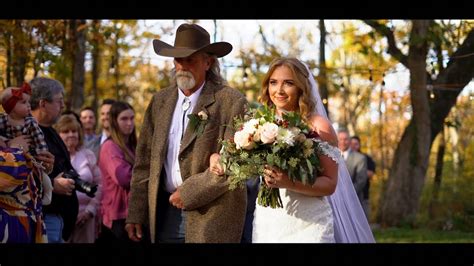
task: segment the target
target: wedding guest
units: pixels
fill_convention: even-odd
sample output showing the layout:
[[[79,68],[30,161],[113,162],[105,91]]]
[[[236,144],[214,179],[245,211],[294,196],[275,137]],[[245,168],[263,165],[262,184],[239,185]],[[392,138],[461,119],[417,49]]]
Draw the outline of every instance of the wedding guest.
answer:
[[[6,113],[0,113],[0,135],[8,139],[12,139],[20,135],[28,135],[33,140],[28,147],[24,147],[26,151],[32,151],[34,155],[42,151],[48,151],[47,145],[44,139],[44,135],[35,119],[31,115],[31,107],[29,102],[31,95],[31,88],[29,84],[25,82],[20,88],[12,87],[5,89],[1,94],[1,104]]]
[[[355,150],[351,149],[350,144],[350,136],[349,132],[345,129],[339,129],[338,132],[338,144],[341,151],[354,186],[355,190],[360,202],[361,206],[363,205],[364,195],[364,188],[367,182],[367,162],[365,156]]]
[[[31,95],[31,86],[25,81],[22,86],[18,88],[12,87],[6,89],[2,92],[0,101],[6,113],[0,113],[0,136],[7,144],[11,140],[22,135],[31,140],[26,146],[20,148],[34,156],[46,153],[50,154],[44,138],[44,135],[35,118],[31,114],[31,107],[29,102]],[[52,169],[52,166],[47,169],[40,165],[36,165],[39,167],[34,173],[37,177],[41,179],[42,188],[40,190],[41,192],[42,204],[46,205],[50,204],[52,196],[52,185],[50,180],[48,174]]]
[[[125,230],[125,220],[129,210],[129,206],[130,181],[132,177],[132,168],[135,161],[135,151],[137,143],[137,139],[135,129],[135,113],[133,107],[124,102],[116,101],[111,106],[109,116],[109,120],[110,124],[109,129],[110,135],[100,149],[99,164],[102,180],[102,195],[101,206],[102,220],[105,230],[111,231],[116,241],[125,242],[130,241]]]
[[[357,136],[352,136],[351,139],[351,149],[360,153],[366,157],[367,169],[367,176],[368,178],[363,190],[363,197],[362,206],[366,215],[367,219],[369,219],[370,215],[370,203],[369,198],[370,182],[375,173],[376,164],[375,163],[371,156],[370,157],[367,153],[363,153],[361,150],[361,142],[359,137]]]
[[[80,120],[82,124],[84,133],[84,144],[86,148],[93,142],[98,138],[98,136],[95,132],[96,120],[95,114],[92,108],[87,106],[87,107],[82,108],[80,112]]]
[[[95,140],[88,143],[87,148],[91,149],[98,159],[100,152],[100,148],[102,145],[110,135],[110,128],[109,115],[110,109],[115,100],[111,99],[104,99],[100,107],[100,116],[101,128],[101,133]]]
[[[100,136],[100,144],[102,145],[107,139],[110,135],[111,134],[110,129],[110,119],[109,121],[110,116],[109,113],[113,103],[115,103],[115,100],[111,99],[104,99],[100,108],[100,119],[102,128],[102,132]]]
[[[100,185],[100,171],[97,165],[96,158],[94,154],[90,149],[84,148],[82,128],[77,119],[71,114],[67,114],[61,116],[58,122],[54,127],[58,131],[61,138],[64,142],[68,150],[71,159],[71,163],[75,170],[79,175],[81,180],[85,181],[93,185],[99,185],[94,197],[91,197],[83,192],[78,191],[77,194],[79,202],[79,210],[73,233],[67,242],[74,243],[94,243],[98,235],[98,231],[99,221],[97,217],[100,213],[99,207],[100,207],[101,190]]]
[[[62,84],[56,80],[42,77],[38,77],[31,80],[32,95],[30,101],[33,117],[35,117],[44,135],[49,150],[54,156],[54,163],[52,172],[49,174],[53,188],[51,204],[44,207],[43,209],[48,238],[48,243],[60,243],[69,238],[74,227],[76,220],[79,206],[75,188],[75,181],[62,175],[73,168],[70,162],[69,153],[66,146],[53,126],[59,118],[61,111],[64,107],[64,88]]]

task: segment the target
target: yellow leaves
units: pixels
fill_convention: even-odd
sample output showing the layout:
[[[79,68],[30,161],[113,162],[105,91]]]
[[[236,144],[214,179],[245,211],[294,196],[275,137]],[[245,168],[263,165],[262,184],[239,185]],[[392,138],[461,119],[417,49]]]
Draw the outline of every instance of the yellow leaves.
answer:
[[[80,24],[76,29],[76,32],[79,32],[84,30],[89,27],[89,25],[85,23],[84,24]]]
[[[152,32],[146,31],[142,33],[143,38],[154,39],[160,39],[161,37],[161,35],[160,34],[156,34]]]

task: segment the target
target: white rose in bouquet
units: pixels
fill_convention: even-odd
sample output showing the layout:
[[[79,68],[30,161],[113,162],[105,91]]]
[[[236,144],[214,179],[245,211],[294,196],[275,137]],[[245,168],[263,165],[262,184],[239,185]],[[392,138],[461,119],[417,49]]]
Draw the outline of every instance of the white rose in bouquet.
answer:
[[[237,131],[234,135],[234,140],[237,149],[243,149],[250,150],[254,148],[256,144],[253,142],[251,134],[248,133],[242,130],[241,131]]]
[[[273,143],[278,135],[278,127],[276,124],[267,122],[262,125],[262,130],[260,136],[261,142],[265,144]]]

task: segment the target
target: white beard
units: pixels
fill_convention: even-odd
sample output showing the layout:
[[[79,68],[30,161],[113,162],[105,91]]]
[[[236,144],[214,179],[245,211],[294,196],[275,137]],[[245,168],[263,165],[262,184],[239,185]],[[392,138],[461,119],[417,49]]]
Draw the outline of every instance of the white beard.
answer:
[[[196,82],[191,72],[185,71],[180,71],[176,74],[176,78],[177,84],[179,88],[188,90],[192,88],[196,85]]]

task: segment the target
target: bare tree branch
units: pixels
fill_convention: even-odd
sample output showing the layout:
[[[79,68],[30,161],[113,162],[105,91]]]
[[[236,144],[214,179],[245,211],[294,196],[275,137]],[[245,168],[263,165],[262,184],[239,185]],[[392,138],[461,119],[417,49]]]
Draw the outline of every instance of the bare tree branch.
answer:
[[[267,52],[268,51],[270,50],[269,47],[271,48],[272,45],[269,43],[264,33],[262,25],[259,24],[259,34],[261,35],[263,43],[264,43],[264,48]]]
[[[396,46],[396,41],[394,36],[393,31],[384,25],[374,20],[363,20],[366,24],[370,26],[377,32],[388,39],[387,40],[389,46],[387,51],[388,51],[390,55],[391,55],[401,63],[408,69],[409,69],[408,64],[408,56],[402,53],[400,49]],[[428,82],[432,83],[432,81],[431,76],[429,72],[426,72],[426,77]],[[435,24],[434,20],[430,20],[430,27],[434,25],[436,25]]]
[[[474,77],[474,60],[468,56],[464,56],[474,52],[474,30],[471,30],[462,44],[450,58],[446,68],[441,71],[433,84],[434,88],[434,92],[436,96],[434,101],[432,101],[430,109],[435,111],[431,112],[432,128],[432,134],[431,138],[434,139],[438,133],[442,130],[442,123],[449,113],[451,107],[455,105],[458,96],[464,88]],[[447,86],[442,84],[455,84],[455,86],[450,86],[451,89],[443,88]],[[436,90],[437,86],[444,89],[442,90]]]
[[[401,50],[396,46],[396,41],[392,30],[384,25],[374,20],[363,20],[366,24],[370,26],[378,33],[383,36],[387,38],[388,46],[388,53],[392,55],[394,57],[407,68],[408,68],[408,59],[407,55],[403,54]]]

